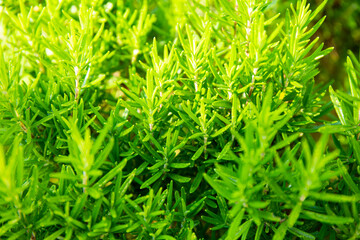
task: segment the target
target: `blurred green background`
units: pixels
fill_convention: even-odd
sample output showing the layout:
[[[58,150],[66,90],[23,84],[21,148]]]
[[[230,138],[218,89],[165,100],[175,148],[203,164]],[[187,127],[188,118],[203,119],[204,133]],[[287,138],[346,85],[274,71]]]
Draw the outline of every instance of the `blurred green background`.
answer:
[[[334,46],[334,50],[330,55],[322,61],[322,68],[328,71],[322,71],[323,73],[320,77],[323,79],[335,79],[335,86],[340,87],[347,83],[348,83],[344,65],[349,49],[357,55],[359,54],[360,38],[360,0],[330,0],[325,10],[325,14],[327,18],[319,33],[322,41],[324,41],[327,46]],[[320,3],[321,1],[318,0],[314,2]]]

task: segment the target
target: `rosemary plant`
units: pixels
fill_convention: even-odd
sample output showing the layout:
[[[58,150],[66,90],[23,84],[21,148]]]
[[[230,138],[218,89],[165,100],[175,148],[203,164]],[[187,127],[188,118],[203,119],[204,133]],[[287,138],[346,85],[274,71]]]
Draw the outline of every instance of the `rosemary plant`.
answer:
[[[360,62],[351,52],[346,64],[351,92],[334,91],[329,83],[317,83],[319,60],[331,52],[333,48],[325,48],[315,34],[325,20],[321,15],[326,2],[310,7],[306,0],[298,0],[295,5],[285,3],[286,11],[281,10],[269,0],[133,0],[98,0],[65,1],[7,0],[0,4],[0,239],[161,239],[165,240],[182,239],[257,239],[360,239],[359,203],[360,145],[359,141],[360,101]],[[327,101],[328,88],[332,101]]]

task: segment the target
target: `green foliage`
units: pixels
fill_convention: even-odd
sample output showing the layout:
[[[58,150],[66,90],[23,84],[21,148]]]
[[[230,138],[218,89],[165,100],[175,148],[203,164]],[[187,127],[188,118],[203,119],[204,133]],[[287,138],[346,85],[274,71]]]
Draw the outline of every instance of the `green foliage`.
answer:
[[[358,239],[360,234],[359,209],[360,192],[358,177],[360,170],[359,124],[360,118],[360,63],[351,52],[346,65],[349,78],[350,94],[334,90],[329,83],[316,83],[319,60],[331,52],[314,35],[326,19],[321,16],[326,0],[311,10],[306,0],[298,0],[295,5],[288,5],[278,15],[272,2],[266,0],[110,1],[47,1],[43,2],[18,0],[3,2],[0,9],[0,187],[0,238],[9,239],[222,239]],[[328,87],[332,103],[324,101]]]
[[[328,0],[323,10],[324,14],[326,14],[326,20],[316,34],[319,38],[319,42],[324,42],[326,46],[331,46],[335,48],[328,56],[320,61],[320,68],[325,68],[327,71],[321,71],[317,77],[317,81],[322,82],[327,82],[330,80],[334,81],[333,85],[337,88],[344,89],[348,88],[347,81],[343,81],[347,78],[346,71],[343,64],[346,60],[348,49],[357,54],[360,50],[358,43],[360,39],[360,1]],[[273,11],[285,12],[289,2],[290,2],[295,4],[297,0],[274,0],[272,5]],[[324,1],[321,0],[309,0],[311,10]],[[319,15],[316,19],[319,19],[323,16]]]

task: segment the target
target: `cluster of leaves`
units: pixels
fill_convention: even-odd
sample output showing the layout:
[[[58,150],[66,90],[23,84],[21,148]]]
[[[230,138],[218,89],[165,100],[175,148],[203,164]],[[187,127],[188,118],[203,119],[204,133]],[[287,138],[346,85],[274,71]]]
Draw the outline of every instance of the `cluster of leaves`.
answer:
[[[351,93],[336,92],[330,87],[331,103],[323,100],[330,83],[315,84],[320,59],[329,53],[314,35],[326,18],[316,20],[326,1],[312,11],[305,0],[289,6],[284,14],[274,14],[269,0],[164,1],[91,1],[83,0],[78,5],[71,1],[48,1],[43,5],[35,1],[20,0],[3,2],[0,12],[0,168],[0,238],[15,239],[229,239],[287,239],[297,237],[303,239],[356,239],[360,237],[359,206],[360,194],[358,178],[360,171],[359,115],[360,109],[360,63],[352,54],[347,63]],[[340,121],[332,112],[334,106]]]
[[[320,68],[325,68],[327,71],[321,71],[317,77],[317,81],[323,82],[334,81],[333,85],[338,88],[343,89],[347,89],[349,86],[347,81],[343,80],[347,78],[347,73],[343,63],[346,62],[346,58],[348,54],[348,50],[358,53],[360,50],[358,42],[360,41],[360,1],[327,0],[327,3],[322,12],[326,16],[326,20],[316,34],[320,39],[320,41],[325,43],[325,46],[331,46],[335,48],[328,56],[320,61]],[[288,2],[295,4],[297,0],[273,0],[271,6],[272,10],[280,12],[286,11],[287,5]],[[308,0],[312,9],[323,2],[322,0]],[[320,14],[316,19],[321,18]]]

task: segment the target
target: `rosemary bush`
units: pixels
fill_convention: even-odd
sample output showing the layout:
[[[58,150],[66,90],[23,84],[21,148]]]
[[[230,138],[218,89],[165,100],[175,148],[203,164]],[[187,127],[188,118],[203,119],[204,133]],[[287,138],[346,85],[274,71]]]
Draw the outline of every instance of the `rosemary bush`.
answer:
[[[315,34],[325,20],[321,15],[326,0],[312,10],[305,0],[298,0],[295,5],[286,5],[285,14],[277,14],[270,0],[196,0],[128,1],[100,0],[65,1],[8,0],[1,3],[0,18],[0,239],[222,239],[275,239],[360,239],[359,203],[360,145],[359,139],[360,103],[360,62],[351,52],[346,64],[351,92],[334,91],[330,83],[316,83],[319,60],[332,51],[321,44]],[[328,88],[332,102],[325,101]]]

